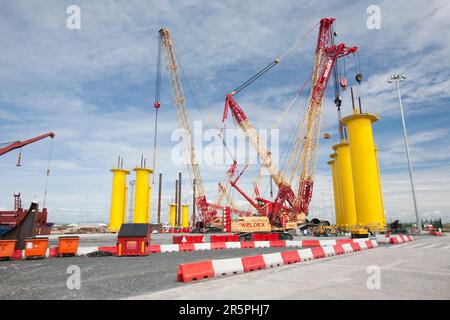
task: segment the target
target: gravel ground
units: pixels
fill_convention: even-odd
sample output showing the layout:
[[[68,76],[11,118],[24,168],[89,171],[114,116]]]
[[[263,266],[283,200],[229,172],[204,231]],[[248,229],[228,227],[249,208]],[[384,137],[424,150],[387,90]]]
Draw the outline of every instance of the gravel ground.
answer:
[[[260,248],[258,249],[235,249],[208,251],[185,252],[152,254],[145,257],[80,257],[37,260],[10,261],[0,262],[0,299],[117,299],[164,290],[189,284],[180,283],[176,281],[178,264],[201,260],[238,257],[250,255],[294,250],[290,248]],[[79,266],[81,275],[81,285],[79,290],[68,290],[66,283],[70,275],[66,271],[70,265]]]

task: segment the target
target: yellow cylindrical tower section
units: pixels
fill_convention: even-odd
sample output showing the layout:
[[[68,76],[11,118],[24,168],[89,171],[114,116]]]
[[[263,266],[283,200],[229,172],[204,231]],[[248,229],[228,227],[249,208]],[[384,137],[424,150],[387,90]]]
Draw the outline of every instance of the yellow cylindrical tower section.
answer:
[[[385,220],[380,187],[381,185],[372,128],[372,123],[378,120],[378,116],[368,113],[355,113],[353,115],[342,118],[341,123],[347,127],[350,145],[353,180],[355,192],[355,201],[358,223],[364,227],[368,227],[372,230],[382,230],[385,225]]]
[[[109,226],[108,228],[110,232],[118,232],[124,220],[124,211],[126,211],[126,189],[127,191],[126,182],[126,175],[130,173],[130,171],[121,169],[112,169],[111,172],[113,172],[113,178],[111,199],[110,216]]]
[[[340,222],[341,215],[340,214],[340,207],[338,191],[339,192],[337,185],[336,166],[336,162],[335,160],[331,160],[327,162],[331,167],[332,176],[334,201],[335,211],[335,218],[336,224],[337,226]]]
[[[184,228],[188,228],[189,226],[189,205],[185,204],[183,205],[182,206],[182,227]]]
[[[173,203],[169,205],[169,225],[175,227],[176,213],[177,208],[177,204]]]
[[[128,195],[128,187],[126,184],[125,189],[124,201],[123,214],[123,218],[122,223],[127,223],[127,211]]]
[[[379,147],[375,146],[375,157],[376,161],[377,173],[379,185],[379,189],[381,202],[381,206],[383,221],[383,225],[386,225],[386,221],[384,209],[384,203],[382,189],[381,177],[380,174],[378,156],[378,148]]]
[[[352,176],[352,167],[350,155],[350,149],[348,143],[343,139],[342,142],[331,147],[336,151],[337,157],[337,163],[336,170],[338,171],[339,183],[338,187],[340,191],[342,207],[340,224],[339,226],[345,229],[349,229],[355,226],[357,222],[353,181]]]
[[[340,176],[339,170],[337,170],[337,169],[339,165],[338,155],[335,153],[330,155],[331,158],[334,159],[335,163],[336,186],[336,192],[335,196],[337,200],[337,205],[336,214],[337,212],[336,221],[336,225],[341,227],[342,223],[342,217],[344,210],[343,205],[342,192]]]
[[[149,214],[149,206],[150,202],[149,198],[150,192],[149,175],[154,171],[146,168],[137,168],[137,166],[134,170],[136,175],[135,193],[134,210],[134,216],[133,223],[149,223],[150,219]]]

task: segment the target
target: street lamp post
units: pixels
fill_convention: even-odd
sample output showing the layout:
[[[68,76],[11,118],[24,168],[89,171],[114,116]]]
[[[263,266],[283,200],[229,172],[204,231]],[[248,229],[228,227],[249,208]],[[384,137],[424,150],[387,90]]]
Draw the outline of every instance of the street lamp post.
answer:
[[[393,74],[388,80],[389,83],[393,83],[395,80],[397,90],[400,109],[402,122],[404,139],[407,158],[409,171],[410,180],[413,200],[415,212],[417,223],[417,232],[421,234],[422,228],[418,208],[415,194],[415,190],[413,178],[413,174],[408,142],[407,135],[406,127],[403,108],[400,91],[399,82],[400,82],[406,79],[406,75]]]

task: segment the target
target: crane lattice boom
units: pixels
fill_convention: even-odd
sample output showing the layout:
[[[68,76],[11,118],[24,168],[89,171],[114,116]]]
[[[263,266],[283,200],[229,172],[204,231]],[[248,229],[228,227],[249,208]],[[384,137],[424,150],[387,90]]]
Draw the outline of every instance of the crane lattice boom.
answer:
[[[312,78],[312,88],[306,115],[297,131],[291,153],[285,166],[285,170],[281,171],[272,158],[271,154],[264,145],[257,132],[250,122],[242,109],[233,98],[233,93],[226,96],[223,121],[227,118],[228,110],[231,110],[233,117],[249,139],[257,154],[263,166],[267,168],[274,182],[278,188],[278,194],[276,199],[272,204],[273,211],[268,213],[271,217],[271,223],[283,221],[287,216],[292,221],[296,221],[299,213],[307,214],[312,195],[314,174],[315,170],[323,102],[326,87],[337,59],[357,51],[356,47],[347,48],[343,43],[331,46],[331,28],[334,18],[320,20],[320,28],[317,42],[316,53]],[[236,180],[232,184],[253,206],[258,207],[254,202],[250,201],[243,191],[236,187]],[[296,194],[291,188],[294,177],[298,177],[298,186]],[[284,172],[290,172],[289,177]]]
[[[203,184],[196,156],[192,135],[192,131],[188,120],[184,95],[180,75],[178,69],[178,65],[174,49],[172,40],[168,31],[162,28],[159,31],[162,43],[165,49],[166,57],[167,67],[174,106],[176,110],[178,125],[182,131],[188,166],[188,170],[191,181],[195,181],[196,196],[199,212],[200,221],[201,221],[205,224],[209,222],[213,211],[209,211]]]

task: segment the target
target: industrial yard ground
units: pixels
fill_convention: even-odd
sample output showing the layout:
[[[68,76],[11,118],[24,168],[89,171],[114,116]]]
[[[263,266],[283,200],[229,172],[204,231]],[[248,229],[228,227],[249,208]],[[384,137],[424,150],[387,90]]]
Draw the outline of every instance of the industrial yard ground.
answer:
[[[378,248],[352,254],[307,262],[228,277],[185,284],[175,281],[178,264],[206,259],[217,259],[291,250],[291,248],[231,249],[225,250],[151,254],[146,257],[90,257],[58,258],[29,261],[12,261],[0,263],[0,299],[186,299],[378,299],[450,299],[450,237],[439,237],[419,236],[414,241],[396,245],[382,245]],[[114,242],[115,236],[104,234],[81,236],[81,246],[107,245]],[[67,268],[72,265],[79,266],[81,271],[81,289],[69,290],[66,285],[68,277]],[[379,266],[381,278],[380,288],[369,290],[366,282],[370,276],[367,272],[369,266]],[[153,242],[162,243],[170,243],[171,235],[153,235]]]

